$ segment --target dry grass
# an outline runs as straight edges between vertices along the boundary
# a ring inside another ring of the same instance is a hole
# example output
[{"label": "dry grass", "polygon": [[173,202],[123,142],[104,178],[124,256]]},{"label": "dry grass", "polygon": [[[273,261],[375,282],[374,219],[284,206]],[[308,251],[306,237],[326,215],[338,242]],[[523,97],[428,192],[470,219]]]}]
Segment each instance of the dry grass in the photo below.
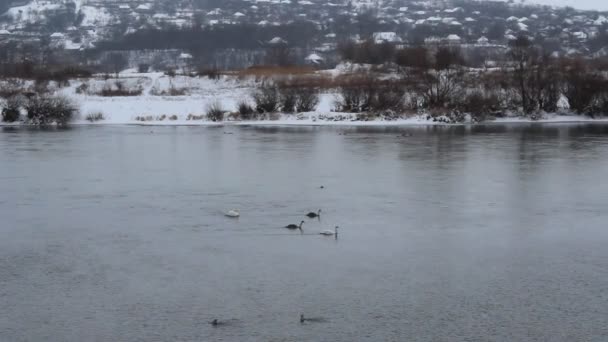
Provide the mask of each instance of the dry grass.
[{"label": "dry grass", "polygon": [[278,66],[254,66],[249,68],[231,73],[232,74],[241,77],[271,78],[278,77],[290,76],[295,75],[310,75],[315,73],[316,69],[312,67],[302,66],[276,67]]}]

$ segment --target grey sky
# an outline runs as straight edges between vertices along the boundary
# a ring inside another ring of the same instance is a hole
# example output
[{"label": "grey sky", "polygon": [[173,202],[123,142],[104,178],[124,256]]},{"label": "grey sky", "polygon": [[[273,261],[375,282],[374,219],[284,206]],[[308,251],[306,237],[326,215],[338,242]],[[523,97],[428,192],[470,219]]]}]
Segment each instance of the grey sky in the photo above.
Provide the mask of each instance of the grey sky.
[{"label": "grey sky", "polygon": [[608,11],[608,0],[528,0],[525,2],[532,3],[537,3],[545,5],[564,6],[570,6],[575,8],[584,9],[603,10]]}]

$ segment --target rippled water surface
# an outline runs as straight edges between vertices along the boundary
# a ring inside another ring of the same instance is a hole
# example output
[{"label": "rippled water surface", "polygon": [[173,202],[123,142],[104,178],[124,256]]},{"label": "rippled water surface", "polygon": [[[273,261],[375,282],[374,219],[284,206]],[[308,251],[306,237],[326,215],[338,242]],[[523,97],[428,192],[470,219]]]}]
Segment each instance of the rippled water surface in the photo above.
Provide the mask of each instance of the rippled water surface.
[{"label": "rippled water surface", "polygon": [[[554,125],[386,128],[123,127],[79,127],[68,130],[0,129],[0,341],[539,341],[608,341],[608,125]],[[303,220],[305,213],[323,208],[321,220],[305,218],[303,234],[280,227]],[[318,231],[335,227],[341,226],[339,239],[319,236]],[[234,208],[241,209],[241,219],[228,219],[222,212]],[[323,320],[300,324],[299,313]],[[227,324],[215,327],[207,323],[215,318]]]}]

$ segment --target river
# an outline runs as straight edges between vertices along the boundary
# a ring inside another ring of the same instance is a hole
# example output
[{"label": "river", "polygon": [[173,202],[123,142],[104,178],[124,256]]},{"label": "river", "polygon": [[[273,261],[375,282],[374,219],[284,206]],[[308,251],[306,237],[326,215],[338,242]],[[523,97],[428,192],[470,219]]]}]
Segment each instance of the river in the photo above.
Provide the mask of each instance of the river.
[{"label": "river", "polygon": [[[88,126],[61,129],[0,128],[0,341],[586,341],[608,341],[608,124],[498,124],[477,126],[385,127],[174,127]],[[317,234],[340,225],[338,239]],[[233,208],[240,209],[241,218],[231,220],[222,213]],[[305,220],[302,232],[281,228]],[[322,209],[321,219],[308,219],[303,214]],[[300,314],[320,320],[299,323]],[[209,325],[214,318],[223,325]]]}]

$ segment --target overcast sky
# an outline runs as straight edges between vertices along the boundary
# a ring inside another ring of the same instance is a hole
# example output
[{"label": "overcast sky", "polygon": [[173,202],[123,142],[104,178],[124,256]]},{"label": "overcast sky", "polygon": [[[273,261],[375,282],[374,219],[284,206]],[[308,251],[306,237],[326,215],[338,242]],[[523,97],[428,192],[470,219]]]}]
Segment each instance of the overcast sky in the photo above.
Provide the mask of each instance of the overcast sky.
[{"label": "overcast sky", "polygon": [[575,8],[584,9],[608,10],[608,0],[526,0],[526,2],[531,3],[537,3],[545,5],[566,6],[570,6]]}]

